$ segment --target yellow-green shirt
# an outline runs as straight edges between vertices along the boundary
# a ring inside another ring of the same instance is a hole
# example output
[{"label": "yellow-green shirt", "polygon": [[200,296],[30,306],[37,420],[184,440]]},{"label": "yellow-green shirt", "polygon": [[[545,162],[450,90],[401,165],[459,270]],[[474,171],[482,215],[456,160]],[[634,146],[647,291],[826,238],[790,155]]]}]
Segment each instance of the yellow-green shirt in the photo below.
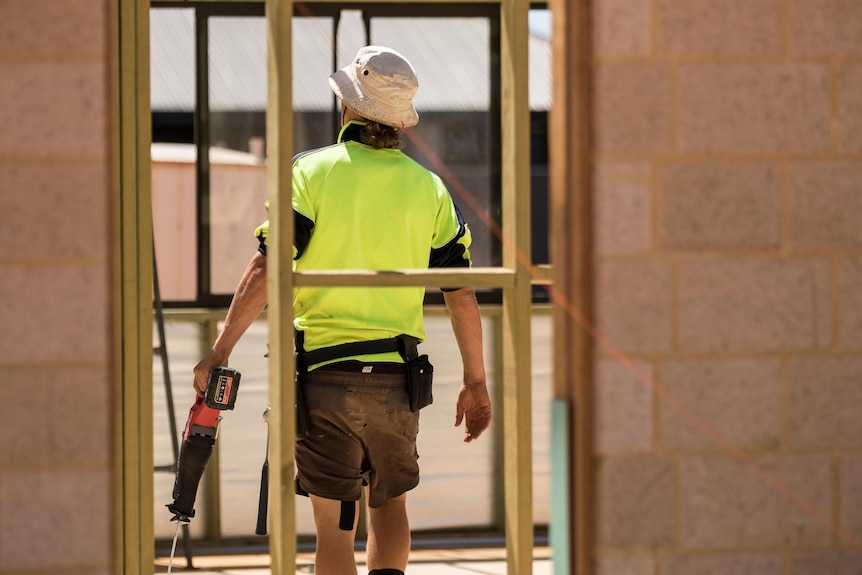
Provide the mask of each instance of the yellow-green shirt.
[{"label": "yellow-green shirt", "polygon": [[[380,271],[415,268],[470,266],[470,232],[441,179],[397,149],[376,149],[358,142],[362,122],[350,122],[342,128],[337,144],[301,154],[294,159],[292,200],[295,220],[294,270],[317,270],[362,269]],[[424,340],[423,311],[424,287],[302,287],[294,290],[294,327],[304,332],[304,346],[307,351],[348,342],[382,339],[405,334]],[[402,361],[397,353],[349,358],[367,361]],[[255,231],[265,256],[268,233],[268,220]]]}]

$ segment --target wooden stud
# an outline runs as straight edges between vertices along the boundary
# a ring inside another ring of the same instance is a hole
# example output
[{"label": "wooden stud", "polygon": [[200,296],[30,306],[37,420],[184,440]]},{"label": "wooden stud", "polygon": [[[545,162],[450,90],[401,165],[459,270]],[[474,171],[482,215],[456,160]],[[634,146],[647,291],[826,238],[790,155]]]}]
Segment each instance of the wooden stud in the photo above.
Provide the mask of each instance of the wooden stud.
[{"label": "wooden stud", "polygon": [[592,382],[591,298],[591,221],[590,128],[591,62],[590,1],[551,0],[553,19],[552,50],[554,83],[550,116],[550,150],[551,178],[550,203],[551,252],[554,274],[554,306],[553,397],[569,402],[574,452],[567,474],[570,479],[571,525],[560,527],[569,528],[572,563],[568,572],[583,575],[592,573],[592,492],[592,455],[593,451]]},{"label": "wooden stud", "polygon": [[[216,441],[202,479],[202,508],[206,511],[201,518],[203,523],[204,538],[212,541],[219,540],[221,536],[221,503],[220,442]],[[200,326],[199,357],[205,357],[218,335],[218,321],[212,319],[201,322]]]},{"label": "wooden stud", "polygon": [[119,187],[119,257],[114,260],[119,269],[119,323],[122,327],[119,362],[121,375],[121,419],[116,427],[122,447],[117,464],[121,486],[119,531],[123,534],[119,561],[125,574],[137,575],[151,572],[154,560],[153,537],[152,435],[152,225],[150,185],[150,130],[148,45],[149,35],[149,3],[132,0],[122,0],[115,11],[117,22],[114,96],[117,125],[118,150],[113,158],[118,177],[115,181]]},{"label": "wooden stud", "polygon": [[293,335],[293,284],[292,261],[293,218],[291,192],[292,148],[292,107],[291,34],[293,2],[289,0],[266,0],[268,66],[268,106],[267,110],[268,188],[270,223],[270,243],[267,261],[269,337],[270,341],[269,397],[272,408],[269,419],[271,443],[270,448],[270,486],[269,499],[271,523],[270,548],[273,574],[294,573],[296,560],[296,520],[294,487],[295,467],[294,451],[295,437]]},{"label": "wooden stud", "polygon": [[502,180],[503,256],[504,267],[515,270],[514,285],[503,289],[503,391],[504,491],[508,573],[519,575],[532,573],[533,528],[532,497],[531,369],[530,355],[518,352],[531,342],[530,195],[530,176],[528,67],[529,31],[527,26],[529,3],[525,0],[505,0],[501,5]]}]

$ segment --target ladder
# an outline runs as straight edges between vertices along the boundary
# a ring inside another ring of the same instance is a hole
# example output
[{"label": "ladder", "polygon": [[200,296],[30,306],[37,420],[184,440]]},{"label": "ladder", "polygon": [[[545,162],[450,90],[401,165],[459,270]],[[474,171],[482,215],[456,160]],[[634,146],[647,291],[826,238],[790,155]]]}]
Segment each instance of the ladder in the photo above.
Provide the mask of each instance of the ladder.
[{"label": "ladder", "polygon": [[[163,377],[168,417],[168,423],[172,443],[173,463],[166,465],[155,465],[154,472],[169,472],[175,475],[177,471],[177,464],[179,456],[179,439],[177,431],[174,405],[166,342],[162,301],[160,291],[154,243],[153,248],[153,280],[154,298],[153,303],[158,336],[158,344],[153,347],[154,358],[158,355],[162,365]],[[192,569],[192,552],[189,526],[187,523],[182,525],[182,535],[184,556],[187,562],[187,568]]]}]

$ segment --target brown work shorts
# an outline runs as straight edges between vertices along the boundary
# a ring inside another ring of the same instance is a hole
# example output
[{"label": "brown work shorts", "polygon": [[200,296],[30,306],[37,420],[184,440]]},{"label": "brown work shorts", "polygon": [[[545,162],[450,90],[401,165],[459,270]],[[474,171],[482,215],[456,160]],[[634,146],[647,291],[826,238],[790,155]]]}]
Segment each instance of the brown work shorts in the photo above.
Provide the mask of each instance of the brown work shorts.
[{"label": "brown work shorts", "polygon": [[295,453],[297,468],[297,491],[339,501],[359,500],[363,484],[369,486],[369,506],[379,507],[388,500],[416,487],[419,481],[417,443],[419,412],[410,412],[406,387],[406,375],[402,373],[365,373],[335,370],[331,367],[318,369],[302,375],[301,384],[309,416],[309,434],[297,441]]}]

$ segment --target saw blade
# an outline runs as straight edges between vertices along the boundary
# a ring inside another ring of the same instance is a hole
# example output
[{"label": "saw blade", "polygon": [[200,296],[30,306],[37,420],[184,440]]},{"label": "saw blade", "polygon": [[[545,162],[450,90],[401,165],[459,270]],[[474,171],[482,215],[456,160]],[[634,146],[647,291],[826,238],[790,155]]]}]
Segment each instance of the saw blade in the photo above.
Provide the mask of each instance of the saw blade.
[{"label": "saw blade", "polygon": [[178,536],[181,524],[178,520],[176,527],[170,554],[169,561],[166,573],[170,575],[172,568],[172,563],[174,558]]}]

